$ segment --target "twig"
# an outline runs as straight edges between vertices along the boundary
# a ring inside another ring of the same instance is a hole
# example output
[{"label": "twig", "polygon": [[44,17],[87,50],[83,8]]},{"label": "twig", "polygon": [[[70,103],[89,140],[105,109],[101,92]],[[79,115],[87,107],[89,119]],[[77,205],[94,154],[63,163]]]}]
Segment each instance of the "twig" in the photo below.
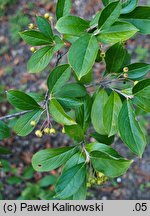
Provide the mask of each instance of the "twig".
[{"label": "twig", "polygon": [[4,120],[11,119],[16,117],[21,116],[27,113],[33,111],[31,110],[29,111],[24,111],[17,113],[8,115],[1,117],[0,116],[0,120]]},{"label": "twig", "polygon": [[126,98],[127,99],[133,99],[134,96],[132,95],[128,95],[124,93],[123,94],[120,90],[111,88],[112,90],[120,94]]}]

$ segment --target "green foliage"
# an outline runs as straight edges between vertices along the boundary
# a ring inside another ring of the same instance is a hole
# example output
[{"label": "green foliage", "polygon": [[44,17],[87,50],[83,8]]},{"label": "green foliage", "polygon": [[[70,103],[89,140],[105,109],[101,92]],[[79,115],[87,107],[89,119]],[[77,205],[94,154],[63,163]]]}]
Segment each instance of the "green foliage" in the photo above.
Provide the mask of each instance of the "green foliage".
[{"label": "green foliage", "polygon": [[18,10],[16,14],[9,17],[9,22],[10,30],[9,28],[10,35],[10,39],[12,44],[15,44],[20,40],[19,33],[24,27],[28,25],[30,21],[28,17],[29,16],[24,15],[23,12],[19,11]]},{"label": "green foliage", "polygon": [[[149,98],[150,90],[150,80],[146,78],[150,68],[150,64],[137,62],[131,63],[131,58],[125,46],[125,41],[134,36],[137,32],[145,34],[149,33],[150,13],[150,7],[146,6],[138,6],[138,0],[128,1],[121,1],[103,0],[104,5],[104,9],[98,12],[95,17],[88,21],[76,16],[70,15],[71,5],[71,0],[57,1],[56,12],[57,22],[53,24],[57,31],[57,36],[49,20],[39,16],[36,19],[38,29],[31,29],[20,33],[20,35],[29,45],[36,46],[37,50],[31,57],[27,65],[29,73],[39,73],[47,68],[56,52],[57,54],[57,61],[55,67],[49,74],[47,81],[48,90],[44,97],[37,93],[33,93],[26,94],[17,90],[9,90],[7,94],[9,102],[15,107],[23,111],[23,116],[19,117],[14,128],[15,132],[21,136],[25,136],[32,132],[40,120],[45,119],[40,129],[36,131],[36,135],[41,138],[44,133],[50,135],[56,132],[51,123],[51,118],[62,126],[62,132],[73,138],[72,147],[66,147],[46,149],[40,151],[35,154],[32,159],[33,168],[39,172],[46,172],[63,166],[61,175],[55,187],[56,194],[52,191],[45,192],[41,187],[45,188],[55,182],[55,177],[46,177],[37,184],[33,185],[29,184],[26,189],[22,192],[21,198],[26,199],[86,199],[86,184],[89,177],[96,175],[100,172],[105,179],[112,178],[122,175],[127,171],[133,161],[123,157],[110,145],[115,141],[114,137],[119,136],[131,151],[141,158],[146,146],[146,133],[137,116],[144,112],[150,112],[150,102]],[[98,64],[104,63],[106,70],[100,75],[100,79],[94,80],[93,69],[95,62]],[[10,136],[9,128],[5,124],[0,122],[0,139]],[[28,168],[24,173],[22,178],[27,179],[33,176],[33,169]],[[63,64],[59,65],[61,57],[68,53],[68,59]],[[12,184],[21,181],[15,176],[7,180]],[[93,137],[98,142],[88,143],[88,137]],[[7,153],[7,150],[1,149],[1,153]],[[91,92],[88,87],[93,87]],[[107,48],[103,45],[107,43]]]}]

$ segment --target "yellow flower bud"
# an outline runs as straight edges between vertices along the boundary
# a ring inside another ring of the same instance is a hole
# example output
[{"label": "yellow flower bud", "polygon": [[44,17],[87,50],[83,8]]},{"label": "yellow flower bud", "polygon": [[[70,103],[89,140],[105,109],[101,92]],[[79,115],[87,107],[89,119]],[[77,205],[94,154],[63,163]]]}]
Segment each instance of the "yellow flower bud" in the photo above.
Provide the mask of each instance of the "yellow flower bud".
[{"label": "yellow flower bud", "polygon": [[92,179],[91,179],[90,183],[93,184],[97,183],[96,182],[95,178],[94,178]]},{"label": "yellow flower bud", "polygon": [[89,182],[85,185],[89,188],[91,187],[91,184]]},{"label": "yellow flower bud", "polygon": [[97,181],[97,185],[101,185],[102,183],[102,182],[99,178]]},{"label": "yellow flower bud", "polygon": [[128,74],[126,73],[123,74],[124,78],[128,78]]},{"label": "yellow flower bud", "polygon": [[51,16],[50,15],[49,13],[45,13],[44,16],[45,19],[47,19]]},{"label": "yellow flower bud", "polygon": [[104,174],[100,172],[99,172],[98,171],[97,176],[100,178],[104,176]]},{"label": "yellow flower bud", "polygon": [[35,132],[35,134],[36,136],[41,138],[43,136],[42,131],[38,130]]},{"label": "yellow flower bud", "polygon": [[45,134],[50,134],[50,128],[45,128],[44,131]]},{"label": "yellow flower bud", "polygon": [[62,133],[65,134],[65,128],[63,126],[62,130]]},{"label": "yellow flower bud", "polygon": [[32,121],[31,120],[30,125],[34,127],[35,125],[36,127],[36,121]]},{"label": "yellow flower bud", "polygon": [[124,73],[127,73],[129,71],[128,67],[124,67],[123,70]]},{"label": "yellow flower bud", "polygon": [[33,23],[30,23],[28,26],[29,29],[33,29],[35,27]]},{"label": "yellow flower bud", "polygon": [[36,48],[35,47],[31,47],[30,50],[30,51],[34,53],[36,50]]},{"label": "yellow flower bud", "polygon": [[57,131],[53,128],[50,129],[50,134],[55,134],[56,132]]},{"label": "yellow flower bud", "polygon": [[52,21],[53,19],[53,17],[51,16],[49,16],[49,21]]},{"label": "yellow flower bud", "polygon": [[106,55],[105,52],[101,52],[100,55],[101,58],[105,58]]}]

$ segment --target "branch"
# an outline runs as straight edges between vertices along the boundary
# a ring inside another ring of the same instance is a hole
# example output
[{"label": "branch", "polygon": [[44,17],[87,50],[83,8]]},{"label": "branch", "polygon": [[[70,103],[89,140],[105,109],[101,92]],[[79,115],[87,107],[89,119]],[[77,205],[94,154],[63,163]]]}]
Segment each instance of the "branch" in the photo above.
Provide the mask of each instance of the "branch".
[{"label": "branch", "polygon": [[29,112],[31,112],[31,110],[29,111],[24,111],[17,113],[8,115],[1,117],[0,116],[0,120],[4,120],[11,119],[16,117],[21,116]]}]

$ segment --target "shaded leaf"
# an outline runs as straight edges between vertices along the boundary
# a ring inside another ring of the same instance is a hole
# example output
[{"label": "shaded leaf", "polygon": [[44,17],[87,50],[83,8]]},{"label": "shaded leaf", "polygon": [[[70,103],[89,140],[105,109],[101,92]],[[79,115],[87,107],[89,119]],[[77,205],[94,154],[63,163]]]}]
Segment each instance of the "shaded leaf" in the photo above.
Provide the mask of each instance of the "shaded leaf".
[{"label": "shaded leaf", "polygon": [[105,128],[109,137],[116,134],[118,131],[118,116],[122,106],[122,104],[121,100],[119,96],[116,92],[112,92],[108,99],[108,100],[105,105],[104,107],[104,111],[103,120]]},{"label": "shaded leaf", "polygon": [[30,30],[26,31],[19,33],[23,40],[30,45],[35,46],[48,45],[52,45],[52,40],[51,38],[46,36],[40,32],[38,31],[33,30]]},{"label": "shaded leaf", "polygon": [[7,93],[7,97],[9,102],[15,107],[22,110],[28,110],[39,109],[40,107],[38,103],[30,96],[29,95],[24,93],[24,92],[16,90],[9,90]]},{"label": "shaded leaf", "polygon": [[72,0],[58,0],[57,3],[56,9],[56,13],[57,19],[58,19],[64,16],[69,15],[72,5]]},{"label": "shaded leaf", "polygon": [[98,132],[100,134],[105,135],[108,133],[106,132],[103,120],[104,107],[108,99],[108,96],[105,90],[103,89],[101,90],[100,90],[96,96],[96,97],[93,103],[91,114],[91,118],[93,126],[97,133]]},{"label": "shaded leaf", "polygon": [[50,93],[53,93],[59,90],[63,85],[64,87],[64,85],[69,79],[71,74],[71,70],[68,64],[64,64],[64,65],[57,66],[50,74],[47,81],[48,88]]},{"label": "shaded leaf", "polygon": [[76,193],[79,189],[80,187],[83,183],[85,179],[86,171],[86,164],[84,163],[80,163],[82,164],[76,165],[74,166],[64,172],[61,176],[58,181],[55,189],[56,191],[56,197],[60,199],[64,199],[71,196]]},{"label": "shaded leaf", "polygon": [[42,112],[42,110],[41,110],[37,109],[39,110],[34,110],[30,112],[25,114],[17,120],[17,121],[14,127],[14,130],[18,136],[26,136],[34,130],[34,128],[35,127],[31,126],[31,121],[35,121],[36,123],[37,124],[41,116]]},{"label": "shaded leaf", "polygon": [[150,7],[148,6],[139,6],[134,9],[134,11],[130,12],[131,13],[121,15],[121,17],[122,19],[127,21],[131,23],[139,29],[141,33],[146,34],[150,34]]},{"label": "shaded leaf", "polygon": [[98,28],[101,29],[106,29],[110,27],[116,20],[117,22],[117,20],[120,15],[121,9],[121,5],[120,1],[115,1],[117,2],[113,2],[111,3],[102,10],[98,23]]},{"label": "shaded leaf", "polygon": [[63,148],[52,149],[48,149],[42,150],[38,152],[35,154],[34,155],[32,159],[32,165],[35,170],[39,172],[44,172],[52,170],[57,168],[66,162],[70,157],[76,153],[77,149],[78,148],[72,147],[61,147]]},{"label": "shaded leaf", "polygon": [[71,117],[66,114],[63,108],[60,104],[56,99],[51,99],[49,106],[49,111],[52,116],[56,122],[57,122],[64,125],[72,125],[76,124],[75,120],[71,118]]},{"label": "shaded leaf", "polygon": [[132,101],[125,101],[120,112],[118,119],[118,127],[120,135],[120,136],[123,141],[131,150],[133,152],[139,156],[141,157],[144,151],[146,144],[146,140],[145,136],[142,131],[139,123],[136,119],[134,109],[132,103]]}]

